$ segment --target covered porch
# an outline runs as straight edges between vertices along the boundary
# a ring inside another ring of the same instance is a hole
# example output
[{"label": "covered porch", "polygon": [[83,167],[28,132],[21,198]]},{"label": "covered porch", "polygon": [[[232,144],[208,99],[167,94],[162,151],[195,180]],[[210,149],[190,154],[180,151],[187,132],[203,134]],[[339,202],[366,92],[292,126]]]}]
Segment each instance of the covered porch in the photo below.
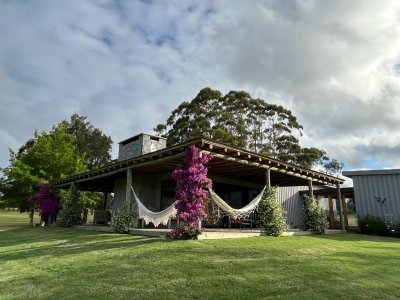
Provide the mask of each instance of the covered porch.
[{"label": "covered porch", "polygon": [[[326,186],[331,187],[340,192],[339,186],[344,180],[326,174],[306,169],[241,149],[204,139],[198,139],[183,144],[159,150],[129,159],[118,161],[99,169],[66,178],[52,183],[57,188],[67,188],[71,183],[75,183],[82,191],[94,191],[114,194],[111,213],[120,208],[126,199],[132,199],[131,185],[145,206],[150,210],[156,212],[162,211],[175,201],[175,183],[171,175],[174,169],[185,160],[185,152],[189,146],[194,145],[198,147],[201,152],[212,155],[213,159],[207,163],[209,177],[213,182],[213,190],[227,203],[234,208],[240,208],[246,205],[265,187],[277,186],[283,189],[300,190],[308,187],[308,192],[312,195],[315,186]],[[299,227],[301,210],[301,201],[294,199],[289,204],[290,196],[285,190],[281,194],[279,201],[284,205],[286,210],[290,210],[288,225],[294,228]],[[222,218],[213,224],[205,219],[204,226],[216,228],[224,226]],[[145,224],[140,220],[136,226],[151,230],[152,225]],[[169,227],[173,228],[177,225],[176,220],[171,220]],[[232,230],[237,230],[236,226],[230,226]],[[345,224],[341,222],[343,230]]]}]

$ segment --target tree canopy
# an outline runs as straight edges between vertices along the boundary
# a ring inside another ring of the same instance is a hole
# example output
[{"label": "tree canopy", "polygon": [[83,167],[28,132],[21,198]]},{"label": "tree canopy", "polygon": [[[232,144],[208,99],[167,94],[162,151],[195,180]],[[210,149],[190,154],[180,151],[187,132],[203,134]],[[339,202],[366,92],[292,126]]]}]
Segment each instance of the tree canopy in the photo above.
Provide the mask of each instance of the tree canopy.
[{"label": "tree canopy", "polygon": [[80,172],[85,171],[87,168],[84,162],[84,157],[77,154],[73,136],[68,133],[65,126],[60,125],[54,128],[48,133],[44,131],[39,134],[36,130],[33,139],[29,140],[17,153],[10,149],[10,165],[0,170],[3,172],[3,177],[0,183],[0,189],[5,199],[12,203],[24,203],[28,205],[28,203],[21,201],[26,199],[36,191],[39,183],[46,182],[68,176]]},{"label": "tree canopy", "polygon": [[73,136],[77,154],[83,156],[88,169],[91,170],[107,164],[111,161],[112,138],[102,133],[102,131],[87,121],[87,116],[80,116],[77,114],[73,114],[69,121],[64,120],[58,125],[67,127],[67,132]]},{"label": "tree canopy", "polygon": [[[34,137],[30,139],[17,151],[10,150],[10,163],[8,167],[0,169],[4,175],[0,179],[0,199],[7,205],[19,205],[23,210],[32,205],[25,200],[37,190],[39,182],[47,182],[65,177],[104,165],[111,160],[111,149],[112,143],[111,138],[105,135],[86,120],[87,116],[80,116],[74,113],[69,122],[65,120],[56,125],[48,132],[34,132]],[[88,200],[92,202],[96,200]]]},{"label": "tree canopy", "polygon": [[157,125],[154,129],[157,134],[168,138],[168,145],[174,145],[198,137],[208,138],[223,143],[242,148],[274,158],[287,162],[310,168],[317,165],[323,166],[329,159],[323,149],[301,147],[299,139],[302,135],[303,126],[297,120],[290,110],[286,109],[282,106],[268,103],[261,99],[252,98],[246,91],[231,91],[225,95],[218,91],[207,87],[201,90],[193,100],[181,103],[171,114],[165,123]]}]

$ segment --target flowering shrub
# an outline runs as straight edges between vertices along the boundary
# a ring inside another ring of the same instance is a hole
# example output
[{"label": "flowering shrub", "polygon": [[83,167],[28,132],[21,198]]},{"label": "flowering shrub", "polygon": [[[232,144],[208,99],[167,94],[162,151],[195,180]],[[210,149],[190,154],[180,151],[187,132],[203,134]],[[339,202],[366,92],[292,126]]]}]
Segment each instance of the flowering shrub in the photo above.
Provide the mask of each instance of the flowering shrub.
[{"label": "flowering shrub", "polygon": [[205,231],[203,230],[205,229],[200,229],[197,227],[192,227],[185,226],[174,229],[168,235],[171,239],[184,240],[193,239],[197,239],[198,235]]},{"label": "flowering shrub", "polygon": [[35,206],[39,211],[41,216],[41,220],[46,224],[50,216],[54,221],[60,208],[60,202],[61,198],[53,191],[50,188],[49,184],[45,183],[41,183],[39,186],[39,191],[33,196],[27,200],[34,202]]},{"label": "flowering shrub", "polygon": [[173,171],[172,175],[176,182],[176,192],[175,197],[177,201],[176,206],[178,217],[182,225],[181,227],[174,230],[170,233],[171,238],[178,239],[196,238],[202,232],[198,227],[200,220],[207,217],[204,205],[208,198],[208,188],[211,188],[212,182],[207,176],[208,169],[203,165],[211,159],[211,156],[203,153],[199,156],[199,151],[197,147],[193,145],[187,150],[186,159],[186,164],[183,166],[179,166]]}]

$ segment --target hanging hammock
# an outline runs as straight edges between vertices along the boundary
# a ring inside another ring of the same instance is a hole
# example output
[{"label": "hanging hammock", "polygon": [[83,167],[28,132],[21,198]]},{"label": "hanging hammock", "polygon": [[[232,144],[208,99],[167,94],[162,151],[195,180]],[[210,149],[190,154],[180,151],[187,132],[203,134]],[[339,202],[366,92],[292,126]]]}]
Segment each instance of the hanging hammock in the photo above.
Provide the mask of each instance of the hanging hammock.
[{"label": "hanging hammock", "polygon": [[220,209],[212,199],[208,199],[210,200],[205,203],[205,210],[207,213],[207,219],[206,219],[209,224],[213,225],[217,224],[221,216]]},{"label": "hanging hammock", "polygon": [[177,213],[177,211],[175,207],[176,201],[166,209],[162,211],[158,212],[153,212],[146,208],[142,202],[141,202],[133,189],[132,185],[131,187],[134,198],[138,206],[138,214],[139,218],[142,218],[146,224],[150,223],[150,222],[154,224],[155,228],[156,227],[160,224],[162,224],[167,225],[170,218],[175,217],[176,217]]},{"label": "hanging hammock", "polygon": [[258,196],[257,196],[248,204],[245,207],[238,209],[233,208],[230,206],[212,190],[210,188],[209,190],[211,197],[211,198],[216,204],[223,212],[226,216],[227,215],[233,219],[237,220],[238,219],[243,219],[247,218],[256,210],[264,192],[266,190],[266,186],[265,186]]}]

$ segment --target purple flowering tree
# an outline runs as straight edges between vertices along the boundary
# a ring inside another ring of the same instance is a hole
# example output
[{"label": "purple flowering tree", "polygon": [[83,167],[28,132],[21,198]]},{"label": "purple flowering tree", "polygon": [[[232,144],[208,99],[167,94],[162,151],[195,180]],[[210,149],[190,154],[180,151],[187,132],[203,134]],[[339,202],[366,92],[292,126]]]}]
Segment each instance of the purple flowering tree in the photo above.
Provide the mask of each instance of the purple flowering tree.
[{"label": "purple flowering tree", "polygon": [[35,207],[39,210],[41,217],[41,221],[47,223],[51,217],[51,220],[55,220],[58,212],[60,208],[60,202],[61,198],[55,193],[51,190],[49,184],[45,183],[41,183],[39,186],[39,191],[33,196],[29,198],[29,201],[33,201],[35,203]]},{"label": "purple flowering tree", "polygon": [[208,169],[205,165],[211,158],[211,156],[203,153],[199,154],[199,149],[193,145],[187,150],[186,157],[186,161],[184,166],[179,166],[173,171],[172,175],[176,182],[176,193],[175,197],[177,201],[176,206],[178,216],[180,223],[180,227],[171,232],[171,237],[175,239],[182,239],[197,238],[197,236],[201,231],[199,224],[200,220],[207,217],[207,214],[205,210],[205,204],[208,199],[208,188],[212,188],[212,182],[207,176]]}]

